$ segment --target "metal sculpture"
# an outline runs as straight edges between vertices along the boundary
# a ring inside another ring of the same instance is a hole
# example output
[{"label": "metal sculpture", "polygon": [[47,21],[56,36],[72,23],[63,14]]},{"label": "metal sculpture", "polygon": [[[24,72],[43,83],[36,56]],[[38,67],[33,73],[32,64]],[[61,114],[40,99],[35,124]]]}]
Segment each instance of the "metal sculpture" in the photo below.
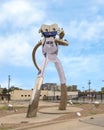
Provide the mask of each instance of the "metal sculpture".
[{"label": "metal sculpture", "polygon": [[[60,80],[61,84],[61,97],[60,101],[59,110],[64,110],[66,109],[67,101],[66,83],[66,80],[64,72],[61,64],[59,59],[57,58],[58,50],[58,45],[68,46],[68,42],[65,40],[63,40],[63,38],[65,34],[63,29],[62,28],[60,29],[57,24],[47,25],[43,24],[39,30],[39,34],[40,32],[43,38],[43,39],[38,42],[34,48],[32,54],[32,58],[35,66],[38,70],[38,73],[35,86],[33,92],[29,105],[27,115],[27,117],[32,117],[37,115],[38,105],[40,94],[41,84],[42,86],[43,81],[44,73],[46,66],[48,63],[49,62],[54,62],[59,75]],[[36,51],[40,45],[41,47],[42,45],[42,52],[44,56],[44,59],[41,68],[37,65],[35,54],[36,56]],[[58,37],[58,38],[56,37],[57,35]]]}]

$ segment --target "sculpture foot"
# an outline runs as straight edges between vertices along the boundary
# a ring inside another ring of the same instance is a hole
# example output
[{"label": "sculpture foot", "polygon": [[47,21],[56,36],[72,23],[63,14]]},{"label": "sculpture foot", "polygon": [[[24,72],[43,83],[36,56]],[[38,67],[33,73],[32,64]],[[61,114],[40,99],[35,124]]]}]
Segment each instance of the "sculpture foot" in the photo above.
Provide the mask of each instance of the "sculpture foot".
[{"label": "sculpture foot", "polygon": [[67,97],[66,84],[61,84],[61,97],[59,106],[59,110],[66,110],[67,102]]}]

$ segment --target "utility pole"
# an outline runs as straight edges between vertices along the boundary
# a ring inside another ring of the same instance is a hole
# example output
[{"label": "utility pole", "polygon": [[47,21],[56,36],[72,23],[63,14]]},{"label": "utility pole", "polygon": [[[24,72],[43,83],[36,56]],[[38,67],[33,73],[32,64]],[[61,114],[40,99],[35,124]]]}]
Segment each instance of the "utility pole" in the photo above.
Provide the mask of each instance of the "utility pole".
[{"label": "utility pole", "polygon": [[10,85],[10,81],[11,79],[9,74],[8,77],[8,103],[10,99],[9,93]]},{"label": "utility pole", "polygon": [[53,88],[53,100],[55,100],[55,85]]},{"label": "utility pole", "polygon": [[85,98],[84,95],[85,97],[84,92],[84,86],[82,87],[83,91],[82,89],[83,93],[83,103]]},{"label": "utility pole", "polygon": [[90,89],[91,90],[90,86],[91,82],[90,79],[88,83],[89,87],[89,98],[90,100],[91,93]]},{"label": "utility pole", "polygon": [[[101,101],[103,101],[103,90],[101,90]],[[104,82],[104,80],[101,81]]]}]

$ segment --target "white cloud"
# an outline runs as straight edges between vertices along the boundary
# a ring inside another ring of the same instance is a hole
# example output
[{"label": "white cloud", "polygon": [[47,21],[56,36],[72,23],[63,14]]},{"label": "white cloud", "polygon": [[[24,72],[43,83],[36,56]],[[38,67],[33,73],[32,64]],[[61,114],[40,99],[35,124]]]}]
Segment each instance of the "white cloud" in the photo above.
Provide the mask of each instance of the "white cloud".
[{"label": "white cloud", "polygon": [[73,38],[75,38],[81,40],[95,40],[104,38],[103,36],[104,34],[104,19],[99,17],[98,16],[95,20],[90,22],[91,21],[84,20],[80,22],[78,21],[71,21],[67,30],[65,31],[69,32],[69,35]]},{"label": "white cloud", "polygon": [[0,40],[0,45],[2,49],[1,48],[0,55],[0,62],[2,66],[2,63],[7,63],[5,64],[9,63],[15,65],[21,65],[26,66],[31,65],[31,62],[29,62],[31,54],[32,49],[30,44],[28,42],[28,40],[27,40],[25,35],[21,33],[21,34],[18,35],[18,34],[11,35],[5,38],[6,37],[1,37]]},{"label": "white cloud", "polygon": [[78,81],[79,77],[83,77],[83,76],[87,77],[87,75],[94,75],[98,76],[97,74],[101,73],[100,74],[100,76],[103,75],[102,71],[104,64],[102,61],[103,58],[104,60],[104,56],[103,54],[101,55],[93,55],[81,56],[71,57],[70,55],[68,56],[67,54],[67,57],[61,56],[61,59],[60,59],[62,63],[67,77],[72,77],[70,78],[77,79]]},{"label": "white cloud", "polygon": [[100,6],[104,5],[104,0],[94,0],[94,1],[96,4],[96,6],[100,5]]},{"label": "white cloud", "polygon": [[45,16],[44,9],[45,4],[44,6],[43,2],[39,3],[41,2],[38,3],[37,1],[36,3],[30,2],[26,0],[9,0],[11,1],[7,1],[2,4],[1,3],[0,16],[3,19],[0,19],[0,23],[1,25],[6,23],[7,25],[8,21],[10,25],[11,24],[13,26],[17,26],[21,25],[22,26],[34,23],[34,22],[38,22],[42,20]]}]

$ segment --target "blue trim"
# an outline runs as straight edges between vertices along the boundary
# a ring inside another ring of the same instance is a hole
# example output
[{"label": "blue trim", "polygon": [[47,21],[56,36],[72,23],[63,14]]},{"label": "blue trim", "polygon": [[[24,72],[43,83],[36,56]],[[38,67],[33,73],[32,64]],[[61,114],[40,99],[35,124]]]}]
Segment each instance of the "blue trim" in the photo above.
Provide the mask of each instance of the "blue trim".
[{"label": "blue trim", "polygon": [[52,36],[53,37],[57,35],[57,31],[54,31],[50,32],[45,32],[41,33],[45,36],[43,37],[48,37]]}]

